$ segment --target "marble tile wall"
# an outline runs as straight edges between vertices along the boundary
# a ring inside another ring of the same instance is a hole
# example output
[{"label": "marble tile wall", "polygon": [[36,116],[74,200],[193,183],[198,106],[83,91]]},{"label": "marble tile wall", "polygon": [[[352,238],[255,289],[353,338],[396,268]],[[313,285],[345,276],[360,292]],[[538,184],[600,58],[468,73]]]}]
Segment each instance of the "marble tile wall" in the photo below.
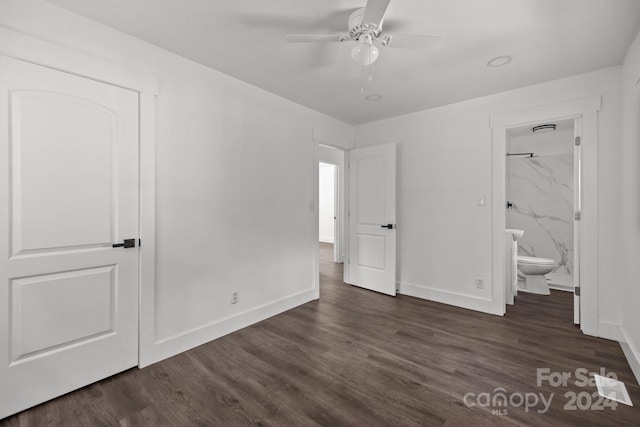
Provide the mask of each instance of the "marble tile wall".
[{"label": "marble tile wall", "polygon": [[507,210],[507,228],[523,229],[525,233],[519,241],[518,254],[553,259],[559,265],[553,273],[572,276],[573,270],[573,154],[538,156],[530,159],[511,157],[507,159],[507,200],[513,204],[513,208]]}]

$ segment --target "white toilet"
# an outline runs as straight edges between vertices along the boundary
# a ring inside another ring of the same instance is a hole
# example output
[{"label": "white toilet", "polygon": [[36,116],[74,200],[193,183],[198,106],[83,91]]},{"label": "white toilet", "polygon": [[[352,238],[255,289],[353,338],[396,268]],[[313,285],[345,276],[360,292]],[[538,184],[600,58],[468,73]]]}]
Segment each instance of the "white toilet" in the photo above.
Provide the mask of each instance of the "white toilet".
[{"label": "white toilet", "polygon": [[518,275],[520,279],[524,279],[518,286],[519,290],[527,292],[546,295],[550,295],[550,290],[544,275],[550,273],[556,266],[556,262],[552,259],[524,256],[517,256]]}]

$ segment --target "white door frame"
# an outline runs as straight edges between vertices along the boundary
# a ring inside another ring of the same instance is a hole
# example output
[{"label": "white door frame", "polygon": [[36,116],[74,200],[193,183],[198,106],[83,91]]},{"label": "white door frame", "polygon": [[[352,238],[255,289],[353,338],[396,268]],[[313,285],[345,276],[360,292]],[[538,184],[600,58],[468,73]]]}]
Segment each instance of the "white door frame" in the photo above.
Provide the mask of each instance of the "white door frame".
[{"label": "white door frame", "polygon": [[492,206],[493,302],[495,313],[505,313],[504,263],[505,259],[504,231],[506,216],[504,207],[506,202],[505,185],[506,129],[565,119],[581,119],[582,173],[582,209],[581,224],[582,228],[579,252],[581,256],[580,266],[581,288],[580,304],[582,317],[580,327],[584,334],[598,336],[598,209],[597,176],[597,114],[601,107],[601,96],[593,96],[587,98],[539,106],[491,115],[492,141]]},{"label": "white door frame", "polygon": [[0,26],[0,55],[20,60],[108,84],[135,91],[139,93],[139,155],[139,230],[141,242],[139,253],[139,284],[139,346],[138,367],[144,367],[154,362],[153,353],[156,340],[155,333],[155,189],[155,116],[156,98],[159,93],[159,82],[155,76],[133,70],[122,65],[101,59],[76,50],[6,28]]}]

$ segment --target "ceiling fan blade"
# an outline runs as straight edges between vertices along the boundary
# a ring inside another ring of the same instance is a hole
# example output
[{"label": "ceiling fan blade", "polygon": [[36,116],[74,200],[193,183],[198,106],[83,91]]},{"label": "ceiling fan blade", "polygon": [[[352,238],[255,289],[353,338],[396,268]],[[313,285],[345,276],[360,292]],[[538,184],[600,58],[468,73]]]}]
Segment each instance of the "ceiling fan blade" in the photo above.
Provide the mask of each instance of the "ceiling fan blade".
[{"label": "ceiling fan blade", "polygon": [[389,4],[391,0],[368,0],[364,13],[363,20],[363,25],[375,25],[376,27],[380,27],[380,24],[383,18]]},{"label": "ceiling fan blade", "polygon": [[401,32],[407,29],[407,20],[388,17],[390,18],[384,18],[383,29],[385,33],[392,33]]},{"label": "ceiling fan blade", "polygon": [[340,42],[349,37],[343,34],[342,34],[290,34],[286,36],[286,41],[290,43],[317,43],[336,42]]},{"label": "ceiling fan blade", "polygon": [[281,11],[277,13],[255,12],[246,12],[234,15],[233,18],[242,24],[263,28],[284,28],[288,31],[295,33],[313,30],[322,31],[339,32],[345,30],[345,24],[354,8],[334,8],[336,9],[322,13],[314,13],[313,16],[299,16],[291,14],[285,14]]},{"label": "ceiling fan blade", "polygon": [[386,47],[410,49],[435,52],[441,48],[444,42],[444,38],[442,36],[428,35],[402,34],[393,34],[387,36],[391,37]]}]

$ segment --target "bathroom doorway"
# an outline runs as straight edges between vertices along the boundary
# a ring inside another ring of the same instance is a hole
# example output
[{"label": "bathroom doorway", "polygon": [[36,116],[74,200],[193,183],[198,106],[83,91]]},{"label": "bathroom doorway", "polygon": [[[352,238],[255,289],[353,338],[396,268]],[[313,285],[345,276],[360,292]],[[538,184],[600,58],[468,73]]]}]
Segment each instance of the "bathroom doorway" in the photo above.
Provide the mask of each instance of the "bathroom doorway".
[{"label": "bathroom doorway", "polygon": [[573,246],[574,322],[578,324],[583,333],[599,337],[598,304],[598,203],[597,158],[598,134],[597,130],[598,116],[602,103],[600,95],[585,98],[544,105],[540,105],[491,115],[491,122],[493,141],[492,157],[493,169],[492,174],[493,262],[492,275],[497,285],[492,295],[496,311],[505,314],[507,310],[508,270],[509,262],[506,249],[507,239],[505,228],[507,221],[507,158],[509,133],[512,129],[528,127],[531,133],[533,127],[545,124],[552,124],[567,120],[573,121],[574,137],[574,173],[576,177],[573,194],[574,203],[573,234]]},{"label": "bathroom doorway", "polygon": [[[517,254],[523,264],[527,262],[544,270],[552,270],[544,274],[546,285],[541,285],[544,291],[550,289],[573,292],[576,285],[574,276],[579,260],[579,251],[575,250],[576,231],[575,216],[579,209],[575,195],[579,193],[579,174],[575,173],[579,156],[575,156],[576,119],[567,119],[508,129],[505,173],[506,214],[505,228],[525,231],[517,240]],[[514,286],[514,291],[537,292],[541,290],[527,288],[525,274],[518,268],[518,286]],[[508,297],[508,303],[514,301]]]},{"label": "bathroom doorway", "polygon": [[575,324],[580,324],[579,284],[580,240],[581,149],[580,143],[580,118],[550,121],[506,129],[505,188],[506,201],[505,228],[514,232],[509,233],[505,250],[509,252],[509,259],[504,261],[511,264],[506,271],[506,304],[515,304],[519,292],[528,292],[538,294],[551,294],[552,290],[569,292],[574,295],[574,307],[573,320]]}]

